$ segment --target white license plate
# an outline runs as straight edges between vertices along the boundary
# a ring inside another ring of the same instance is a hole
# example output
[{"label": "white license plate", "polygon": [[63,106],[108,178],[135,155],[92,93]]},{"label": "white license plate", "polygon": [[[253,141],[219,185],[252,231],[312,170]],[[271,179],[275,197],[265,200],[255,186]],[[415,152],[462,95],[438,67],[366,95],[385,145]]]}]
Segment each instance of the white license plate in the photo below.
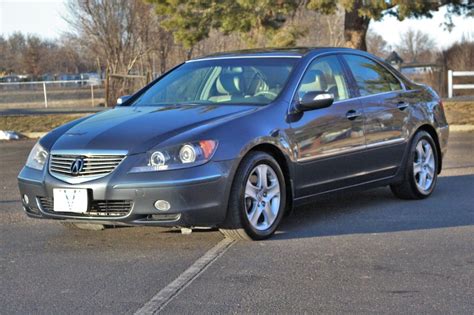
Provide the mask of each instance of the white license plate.
[{"label": "white license plate", "polygon": [[83,213],[87,212],[88,208],[88,198],[87,189],[53,189],[53,197],[54,203],[53,208],[55,212],[62,212]]}]

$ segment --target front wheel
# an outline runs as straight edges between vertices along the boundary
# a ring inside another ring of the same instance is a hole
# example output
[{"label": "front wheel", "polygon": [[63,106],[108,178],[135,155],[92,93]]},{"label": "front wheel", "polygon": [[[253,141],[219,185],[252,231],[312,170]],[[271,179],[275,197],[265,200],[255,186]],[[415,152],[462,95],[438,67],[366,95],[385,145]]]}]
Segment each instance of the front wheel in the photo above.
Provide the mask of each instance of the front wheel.
[{"label": "front wheel", "polygon": [[438,155],[437,148],[431,135],[424,131],[420,131],[415,136],[412,142],[407,163],[405,167],[405,173],[403,182],[398,184],[394,184],[390,186],[393,193],[398,197],[404,199],[422,199],[428,197],[433,191],[437,182],[438,164]]},{"label": "front wheel", "polygon": [[277,161],[269,154],[262,152],[252,152],[244,158],[236,173],[230,195],[226,222],[219,230],[227,237],[239,240],[259,240],[268,238],[274,233],[280,222],[285,211],[286,201],[286,189],[284,177],[281,169]]}]

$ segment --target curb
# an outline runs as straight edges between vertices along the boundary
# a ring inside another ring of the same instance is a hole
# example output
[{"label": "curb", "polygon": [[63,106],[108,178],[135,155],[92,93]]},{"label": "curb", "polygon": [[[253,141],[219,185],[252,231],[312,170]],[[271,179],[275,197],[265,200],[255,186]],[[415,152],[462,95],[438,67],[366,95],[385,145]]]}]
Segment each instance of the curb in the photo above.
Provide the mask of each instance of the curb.
[{"label": "curb", "polygon": [[30,139],[37,139],[42,137],[48,133],[46,132],[27,132],[23,133],[23,135]]},{"label": "curb", "polygon": [[474,125],[470,124],[466,124],[468,125],[449,125],[449,128],[450,132],[467,132],[474,131]]}]

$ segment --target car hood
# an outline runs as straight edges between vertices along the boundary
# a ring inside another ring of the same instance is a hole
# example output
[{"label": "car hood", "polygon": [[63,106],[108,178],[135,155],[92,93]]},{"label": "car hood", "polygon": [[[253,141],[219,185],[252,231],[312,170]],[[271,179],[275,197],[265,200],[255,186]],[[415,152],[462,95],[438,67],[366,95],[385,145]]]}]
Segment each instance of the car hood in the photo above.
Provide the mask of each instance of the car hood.
[{"label": "car hood", "polygon": [[131,154],[145,152],[165,140],[192,129],[217,122],[222,119],[230,119],[235,116],[239,116],[256,109],[256,106],[224,105],[219,106],[211,105],[176,105],[155,107],[150,106],[134,107],[120,107],[94,115],[78,123],[68,130],[57,139],[52,147],[52,150],[124,150]]}]

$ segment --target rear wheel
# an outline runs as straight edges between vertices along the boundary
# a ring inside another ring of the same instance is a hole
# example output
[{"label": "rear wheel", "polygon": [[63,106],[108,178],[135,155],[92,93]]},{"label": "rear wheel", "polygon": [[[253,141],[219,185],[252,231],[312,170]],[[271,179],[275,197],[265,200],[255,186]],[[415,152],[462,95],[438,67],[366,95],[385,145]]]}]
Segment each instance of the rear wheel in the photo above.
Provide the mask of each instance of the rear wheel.
[{"label": "rear wheel", "polygon": [[286,199],[286,188],[283,174],[279,165],[275,159],[269,154],[262,152],[252,152],[245,157],[236,173],[230,195],[226,223],[219,230],[227,237],[240,240],[261,240],[269,237],[274,233],[280,222],[285,211]]},{"label": "rear wheel", "polygon": [[438,164],[438,155],[437,148],[430,134],[424,131],[419,131],[414,138],[410,150],[409,155],[405,169],[404,181],[399,184],[395,184],[390,186],[393,193],[398,197],[404,199],[422,199],[428,197],[433,191],[437,182]]}]

